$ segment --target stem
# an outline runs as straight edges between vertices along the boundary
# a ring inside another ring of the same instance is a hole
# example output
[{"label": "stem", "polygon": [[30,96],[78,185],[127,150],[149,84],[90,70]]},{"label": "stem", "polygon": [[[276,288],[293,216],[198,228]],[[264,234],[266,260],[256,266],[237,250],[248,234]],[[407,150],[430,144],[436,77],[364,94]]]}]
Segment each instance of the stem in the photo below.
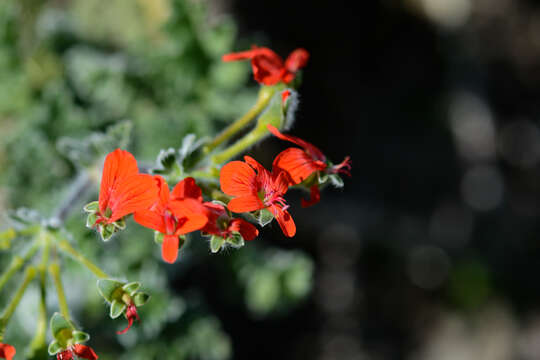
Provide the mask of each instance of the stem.
[{"label": "stem", "polygon": [[256,128],[255,128],[238,141],[227,148],[223,151],[217,154],[211,158],[213,164],[220,164],[234,157],[259,141],[264,137],[268,135],[268,131],[265,124],[262,125],[258,124]]},{"label": "stem", "polygon": [[99,278],[104,279],[110,278],[110,276],[108,275],[96,265],[92,262],[86,258],[72,247],[66,239],[62,239],[57,244],[60,250],[69,255],[75,260],[89,269],[95,276]]},{"label": "stem", "polygon": [[40,300],[38,306],[39,313],[36,333],[29,346],[28,357],[32,357],[35,352],[38,351],[45,346],[47,322],[46,301],[46,275],[49,258],[50,240],[48,236],[45,240],[44,248],[42,254],[42,261],[38,268],[40,284]]},{"label": "stem", "polygon": [[30,266],[26,268],[25,276],[23,282],[18,289],[0,318],[0,342],[3,341],[3,337],[6,325],[16,309],[26,290],[29,284],[33,279],[36,275],[36,270],[34,266]]},{"label": "stem", "polygon": [[40,246],[40,242],[36,238],[30,247],[23,256],[15,255],[8,267],[4,271],[0,276],[0,291],[10,278],[36,253]]},{"label": "stem", "polygon": [[82,171],[76,178],[71,185],[68,193],[54,213],[53,218],[60,226],[66,219],[69,214],[71,209],[79,204],[89,190],[92,189],[92,179],[89,175],[87,171]]},{"label": "stem", "polygon": [[49,266],[49,271],[52,277],[56,287],[59,306],[60,312],[64,318],[68,321],[72,320],[69,313],[69,309],[62,284],[60,272],[60,266],[55,262]]},{"label": "stem", "polygon": [[222,143],[241,130],[266,108],[273,96],[276,90],[274,87],[262,86],[259,91],[257,100],[253,107],[249,109],[247,113],[232,123],[213,139],[214,140],[204,147],[205,154],[210,152]]}]

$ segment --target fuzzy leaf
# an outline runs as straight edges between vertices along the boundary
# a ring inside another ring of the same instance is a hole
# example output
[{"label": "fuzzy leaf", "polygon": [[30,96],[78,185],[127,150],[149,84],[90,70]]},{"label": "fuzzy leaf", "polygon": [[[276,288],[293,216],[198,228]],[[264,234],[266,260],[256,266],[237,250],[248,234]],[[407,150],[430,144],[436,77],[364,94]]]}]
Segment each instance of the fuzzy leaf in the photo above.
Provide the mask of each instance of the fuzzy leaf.
[{"label": "fuzzy leaf", "polygon": [[111,304],[110,311],[110,315],[111,319],[115,319],[121,315],[124,311],[126,309],[126,305],[123,303],[119,301],[115,300],[113,300]]}]

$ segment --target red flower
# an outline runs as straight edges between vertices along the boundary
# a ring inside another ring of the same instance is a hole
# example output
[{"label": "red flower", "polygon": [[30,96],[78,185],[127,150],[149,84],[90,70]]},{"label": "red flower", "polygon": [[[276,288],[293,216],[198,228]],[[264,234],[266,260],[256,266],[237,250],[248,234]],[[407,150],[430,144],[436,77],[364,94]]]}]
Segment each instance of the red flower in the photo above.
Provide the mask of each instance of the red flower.
[{"label": "red flower", "polygon": [[233,61],[250,59],[254,75],[255,80],[266,85],[273,85],[281,81],[288,83],[293,80],[297,71],[306,65],[310,54],[304,49],[300,48],[293,51],[284,62],[281,57],[269,48],[253,46],[251,50],[235,53],[227,54],[222,57],[222,61]]},{"label": "red flower", "polygon": [[67,349],[57,354],[57,360],[72,360],[74,355],[80,358],[91,360],[95,360],[99,358],[98,357],[91,347],[79,344],[75,344]]},{"label": "red flower", "polygon": [[6,359],[8,360],[12,360],[13,357],[16,353],[16,348],[11,345],[3,343],[0,343],[0,358]]},{"label": "red flower", "polygon": [[245,162],[239,161],[233,161],[228,163],[221,169],[220,176],[220,180],[221,188],[224,193],[236,197],[231,200],[227,206],[231,211],[239,213],[253,211],[263,209],[267,209],[273,214],[280,226],[284,234],[289,237],[295,236],[296,228],[295,224],[289,213],[286,211],[288,207],[283,196],[287,192],[290,181],[287,173],[280,171],[271,173],[250,156],[244,156]]},{"label": "red flower", "polygon": [[96,224],[103,223],[109,224],[114,222],[129,214],[148,207],[154,202],[157,195],[157,189],[154,184],[152,176],[139,173],[136,161],[132,154],[124,150],[117,149],[108,154],[105,160],[101,182],[99,198],[99,210]]},{"label": "red flower", "polygon": [[[156,201],[146,209],[137,211],[134,216],[134,220],[141,225],[156,230],[164,235],[162,247],[162,256],[164,261],[171,263],[175,261],[178,255],[179,240],[179,236],[200,229],[206,224],[208,219],[205,214],[205,210],[200,201],[192,198],[184,198],[186,183],[193,184],[198,190],[201,201],[200,191],[192,178],[187,178],[176,185],[172,192],[172,198],[168,186],[163,176],[155,175],[154,180],[159,190],[158,196],[153,200]],[[193,186],[189,185],[189,191],[196,191]],[[181,199],[178,195],[182,195]]]},{"label": "red flower", "polygon": [[116,333],[120,335],[126,333],[131,327],[133,325],[134,319],[137,319],[137,321],[140,321],[135,304],[131,303],[127,307],[125,314],[128,321],[128,324],[126,328]]},{"label": "red flower", "polygon": [[[331,165],[324,154],[315,146],[308,142],[294,136],[283,134],[275,127],[269,124],[267,126],[270,132],[277,137],[283,140],[289,141],[303,148],[288,148],[277,155],[273,163],[273,168],[283,170],[289,174],[293,185],[301,183],[314,173],[319,172],[324,172],[328,174],[335,174],[342,173],[350,176],[351,163],[350,157],[346,157],[343,162],[337,165]],[[311,199],[308,201],[302,199],[302,206],[305,207],[313,205],[320,201],[320,194],[318,185],[311,186]]]},{"label": "red flower", "polygon": [[208,218],[208,223],[200,231],[210,234],[219,236],[225,239],[231,237],[233,232],[237,232],[241,234],[242,238],[247,241],[251,241],[258,236],[258,229],[252,224],[240,218],[231,218],[225,209],[224,206],[210,202],[203,203],[204,204]]}]

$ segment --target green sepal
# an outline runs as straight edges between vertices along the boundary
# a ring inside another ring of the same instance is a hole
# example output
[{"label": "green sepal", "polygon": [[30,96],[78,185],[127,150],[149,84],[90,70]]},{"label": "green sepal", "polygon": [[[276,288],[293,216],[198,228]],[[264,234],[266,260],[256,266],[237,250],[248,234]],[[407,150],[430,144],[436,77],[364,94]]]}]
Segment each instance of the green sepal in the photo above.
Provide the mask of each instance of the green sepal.
[{"label": "green sepal", "polygon": [[318,182],[319,184],[323,184],[327,182],[329,178],[329,175],[323,172],[317,172],[318,176]]},{"label": "green sepal", "polygon": [[146,304],[150,298],[150,295],[147,294],[143,292],[137,292],[133,297],[133,301],[136,307],[138,307],[142,306]]},{"label": "green sepal", "polygon": [[225,239],[219,236],[213,235],[210,240],[210,249],[212,253],[216,253],[220,250],[222,246],[225,242]]},{"label": "green sepal", "polygon": [[124,230],[126,227],[126,223],[124,218],[121,218],[113,223],[113,225],[116,227],[115,231],[117,231],[116,229],[117,229],[120,230]]},{"label": "green sepal", "polygon": [[84,332],[78,330],[74,330],[72,333],[73,342],[78,344],[81,343],[88,341],[90,339],[90,335]]},{"label": "green sepal", "polygon": [[83,208],[84,211],[90,213],[94,213],[98,211],[99,207],[99,203],[98,201],[94,201],[85,205]]},{"label": "green sepal", "polygon": [[111,319],[115,319],[121,315],[124,311],[126,308],[126,304],[125,304],[122,302],[115,300],[113,300],[111,304],[110,310],[110,314],[109,315]]},{"label": "green sepal", "polygon": [[154,234],[154,240],[156,244],[161,245],[163,244],[164,234],[161,233],[157,231],[155,231]]},{"label": "green sepal", "polygon": [[263,227],[269,224],[274,218],[273,214],[269,211],[266,209],[263,209],[259,210],[256,216],[258,223]]},{"label": "green sepal", "polygon": [[111,224],[106,224],[100,228],[100,235],[103,241],[109,241],[116,231],[116,229],[115,225]]},{"label": "green sepal", "polygon": [[[51,332],[54,338],[60,341],[64,340],[71,337],[71,333],[74,329],[71,323],[66,320],[60,313],[54,313],[51,319],[50,324]],[[69,333],[69,336],[66,336],[66,329]]]},{"label": "green sepal", "polygon": [[94,228],[97,220],[98,215],[95,213],[90,213],[87,218],[86,225],[87,228]]},{"label": "green sepal", "polygon": [[0,249],[3,250],[9,249],[11,245],[11,240],[15,238],[16,237],[16,233],[14,229],[10,228],[0,233]]},{"label": "green sepal", "polygon": [[124,284],[120,282],[114,280],[108,279],[101,279],[96,282],[98,283],[97,284],[98,290],[101,296],[110,303],[114,300],[115,293],[119,288],[121,291]]},{"label": "green sepal", "polygon": [[336,174],[332,174],[328,176],[330,180],[330,181],[335,187],[340,188],[344,186],[344,183],[342,179],[339,175]]},{"label": "green sepal", "polygon": [[48,354],[52,356],[65,349],[63,349],[63,348],[57,340],[54,340],[49,344],[48,349]]},{"label": "green sepal", "polygon": [[242,236],[239,232],[233,232],[229,238],[227,238],[227,243],[236,248],[239,248],[244,246],[245,244],[245,242]]},{"label": "green sepal", "polygon": [[125,284],[122,288],[123,290],[131,296],[133,296],[138,289],[140,288],[141,284],[140,282],[132,282]]}]

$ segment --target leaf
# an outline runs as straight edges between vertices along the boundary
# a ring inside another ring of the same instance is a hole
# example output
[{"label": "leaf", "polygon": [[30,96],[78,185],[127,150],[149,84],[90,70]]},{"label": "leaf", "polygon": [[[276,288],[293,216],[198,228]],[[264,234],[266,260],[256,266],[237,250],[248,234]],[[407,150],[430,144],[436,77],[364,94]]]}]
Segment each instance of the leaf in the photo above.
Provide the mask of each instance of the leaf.
[{"label": "leaf", "polygon": [[126,304],[125,304],[122,302],[115,300],[114,299],[111,303],[110,312],[110,317],[111,319],[115,319],[119,317],[122,314],[126,308]]},{"label": "leaf", "polygon": [[131,296],[140,288],[141,284],[140,282],[132,282],[125,284],[122,288],[123,290]]},{"label": "leaf", "polygon": [[214,235],[211,237],[210,244],[210,248],[212,253],[216,253],[220,250],[225,241],[226,240],[221,237]]},{"label": "leaf", "polygon": [[110,303],[114,300],[115,292],[119,289],[121,290],[124,284],[124,283],[109,279],[101,279],[96,282],[98,283],[97,284],[98,290],[101,296]]},{"label": "leaf", "polygon": [[140,293],[136,293],[133,297],[133,300],[135,304],[136,307],[138,307],[142,306],[147,303],[147,302],[150,298],[150,295],[147,294],[142,292],[138,292]]}]

